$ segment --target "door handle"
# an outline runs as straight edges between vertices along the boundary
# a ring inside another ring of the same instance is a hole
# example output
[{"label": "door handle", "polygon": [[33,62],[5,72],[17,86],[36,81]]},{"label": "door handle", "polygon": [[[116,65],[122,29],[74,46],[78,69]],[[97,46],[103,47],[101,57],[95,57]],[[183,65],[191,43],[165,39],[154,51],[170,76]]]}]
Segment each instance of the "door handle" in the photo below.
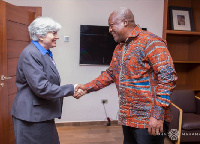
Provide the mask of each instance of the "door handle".
[{"label": "door handle", "polygon": [[3,75],[1,75],[1,80],[7,80],[13,78],[11,77],[6,77]]},{"label": "door handle", "polygon": [[1,83],[0,86],[3,87],[4,87],[4,83]]}]

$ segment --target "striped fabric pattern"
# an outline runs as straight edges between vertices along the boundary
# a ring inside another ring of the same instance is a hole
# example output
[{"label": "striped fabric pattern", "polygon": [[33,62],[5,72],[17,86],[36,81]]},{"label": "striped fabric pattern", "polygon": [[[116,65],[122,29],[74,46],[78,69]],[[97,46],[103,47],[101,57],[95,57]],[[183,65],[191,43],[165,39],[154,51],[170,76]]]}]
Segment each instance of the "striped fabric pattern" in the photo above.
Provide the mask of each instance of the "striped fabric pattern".
[{"label": "striped fabric pattern", "polygon": [[87,87],[88,93],[90,92],[99,90],[109,85],[114,82],[118,91],[119,101],[119,124],[139,128],[148,128],[149,117],[153,117],[159,120],[171,121],[170,108],[170,96],[172,91],[175,87],[175,83],[177,79],[176,72],[174,68],[173,61],[167,48],[166,41],[155,35],[147,31],[144,31],[137,25],[129,37],[126,43],[122,43],[116,46],[113,56],[112,60],[108,69],[98,77],[85,85]]}]

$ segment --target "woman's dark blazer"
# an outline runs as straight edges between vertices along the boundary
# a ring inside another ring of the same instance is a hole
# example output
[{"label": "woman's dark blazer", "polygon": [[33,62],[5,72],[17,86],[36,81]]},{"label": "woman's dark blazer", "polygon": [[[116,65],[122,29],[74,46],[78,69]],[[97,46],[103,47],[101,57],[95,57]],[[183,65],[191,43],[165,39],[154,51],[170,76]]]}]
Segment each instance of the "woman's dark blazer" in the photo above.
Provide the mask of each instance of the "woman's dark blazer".
[{"label": "woman's dark blazer", "polygon": [[33,43],[30,43],[23,51],[21,54],[18,62],[16,76],[17,94],[12,105],[11,114],[15,117],[22,120],[33,122],[39,122],[49,120],[60,117],[62,109],[63,97],[69,96],[74,94],[74,86],[71,84],[67,84],[60,87],[60,77],[58,72],[56,68],[50,58],[48,54],[44,55],[37,49]]}]

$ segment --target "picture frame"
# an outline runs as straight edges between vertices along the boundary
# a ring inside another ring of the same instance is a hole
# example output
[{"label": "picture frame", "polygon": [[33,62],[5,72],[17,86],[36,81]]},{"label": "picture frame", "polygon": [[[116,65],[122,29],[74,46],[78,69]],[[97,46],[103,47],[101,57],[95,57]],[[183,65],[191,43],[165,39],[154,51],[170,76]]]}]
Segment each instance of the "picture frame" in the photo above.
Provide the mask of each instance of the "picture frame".
[{"label": "picture frame", "polygon": [[194,27],[193,16],[192,9],[187,7],[182,7],[170,6],[169,9],[169,13],[171,25],[171,29],[174,30],[193,31],[194,31]]}]

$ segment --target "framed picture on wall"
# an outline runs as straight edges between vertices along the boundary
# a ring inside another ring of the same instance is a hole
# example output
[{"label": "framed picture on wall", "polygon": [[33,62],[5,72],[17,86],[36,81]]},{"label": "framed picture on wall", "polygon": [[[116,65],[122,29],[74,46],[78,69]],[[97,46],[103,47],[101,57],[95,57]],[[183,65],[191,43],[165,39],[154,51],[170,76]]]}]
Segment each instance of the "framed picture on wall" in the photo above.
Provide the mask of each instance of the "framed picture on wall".
[{"label": "framed picture on wall", "polygon": [[184,7],[180,7],[170,6],[169,9],[170,19],[171,25],[171,29],[174,30],[179,30],[190,31],[194,31],[194,27],[193,18],[192,9],[190,8]]}]

